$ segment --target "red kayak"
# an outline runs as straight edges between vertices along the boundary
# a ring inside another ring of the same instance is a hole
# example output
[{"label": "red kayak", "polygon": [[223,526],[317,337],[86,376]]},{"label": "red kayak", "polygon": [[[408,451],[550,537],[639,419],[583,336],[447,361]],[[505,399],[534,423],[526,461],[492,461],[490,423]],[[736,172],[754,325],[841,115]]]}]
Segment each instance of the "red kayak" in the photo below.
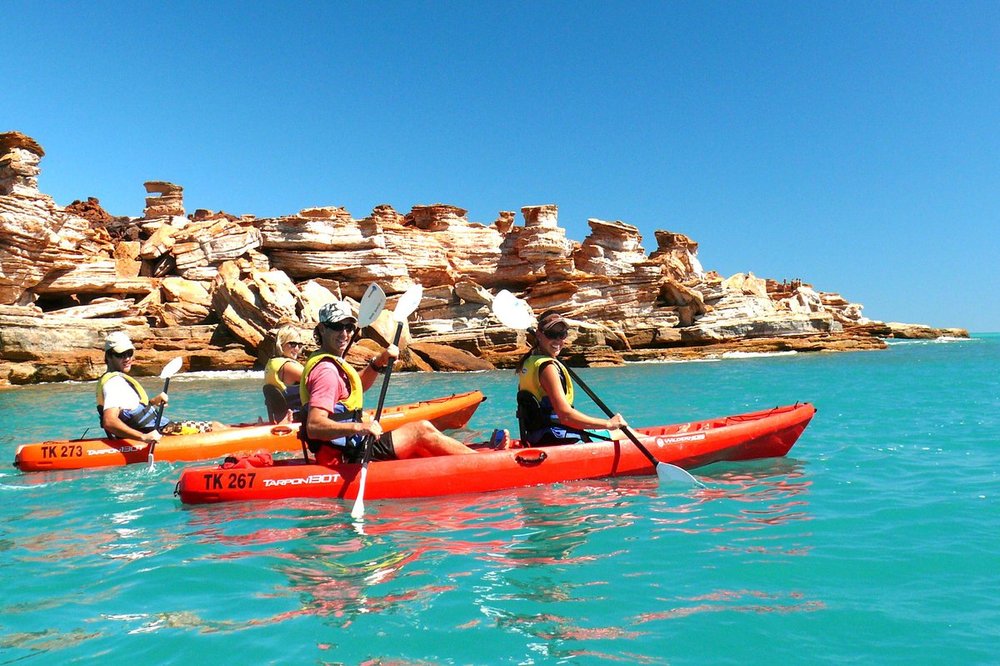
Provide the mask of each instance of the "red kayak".
[{"label": "red kayak", "polygon": [[[299,423],[282,424],[246,424],[204,433],[163,436],[155,448],[155,459],[159,461],[195,461],[263,450],[273,453],[302,451],[298,435]],[[144,442],[126,439],[96,438],[92,439],[57,440],[21,445],[15,453],[14,466],[25,472],[118,466],[148,462],[148,449]],[[426,419],[442,430],[464,427],[485,397],[479,390],[385,408],[381,420],[384,429],[388,431],[416,420]],[[370,417],[374,410],[366,410]]]},{"label": "red kayak", "polygon": [[[477,454],[373,462],[369,465],[365,490],[365,499],[411,498],[491,491],[516,487],[584,479],[656,473],[652,462],[628,439],[616,441],[524,448],[516,440],[500,450],[476,444]],[[814,416],[815,408],[807,402],[767,410],[681,424],[634,429],[641,440],[659,461],[690,469],[720,461],[736,461],[785,456]],[[185,504],[307,497],[353,499],[357,496],[361,465],[344,463],[328,467],[297,460],[278,461],[257,467],[248,462],[232,467],[200,467],[183,470],[175,492]]]}]

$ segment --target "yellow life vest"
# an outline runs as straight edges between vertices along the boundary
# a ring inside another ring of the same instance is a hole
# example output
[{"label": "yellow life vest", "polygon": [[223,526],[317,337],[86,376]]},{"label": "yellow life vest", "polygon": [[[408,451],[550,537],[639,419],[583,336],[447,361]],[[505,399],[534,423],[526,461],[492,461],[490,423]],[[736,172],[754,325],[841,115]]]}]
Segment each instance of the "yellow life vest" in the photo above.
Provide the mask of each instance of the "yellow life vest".
[{"label": "yellow life vest", "polygon": [[310,373],[317,364],[324,361],[332,361],[346,377],[349,391],[348,397],[340,402],[346,412],[354,412],[362,409],[364,388],[359,373],[343,359],[335,355],[323,352],[316,352],[309,357],[305,364],[299,386],[299,391],[302,404],[307,406],[310,396],[307,385],[307,380]]},{"label": "yellow life vest", "polygon": [[98,412],[103,415],[104,398],[103,393],[103,388],[108,381],[116,376],[121,376],[131,385],[138,395],[141,404],[148,405],[148,397],[142,385],[135,379],[128,374],[116,371],[110,371],[101,376],[98,381],[96,389],[96,397]]},{"label": "yellow life vest", "polygon": [[[103,424],[104,400],[103,389],[107,382],[117,376],[122,376],[137,394],[140,403],[137,408],[130,410],[119,410],[119,417],[122,422],[134,429],[143,432],[149,432],[157,427],[157,410],[150,406],[148,397],[142,385],[135,379],[125,373],[117,371],[109,371],[100,377],[97,383],[96,391],[97,411]],[[114,436],[111,432],[107,431],[109,436]]]},{"label": "yellow life vest", "polygon": [[574,400],[574,387],[570,376],[564,366],[556,359],[547,355],[532,355],[525,362],[519,371],[519,391],[523,390],[531,393],[540,403],[548,397],[540,383],[540,373],[546,364],[553,363],[561,375],[562,384],[568,402],[572,407]]},{"label": "yellow life vest", "polygon": [[286,357],[276,357],[269,360],[265,366],[264,370],[265,374],[264,380],[266,384],[274,386],[283,392],[289,387],[280,379],[281,371],[285,364],[294,361]]}]

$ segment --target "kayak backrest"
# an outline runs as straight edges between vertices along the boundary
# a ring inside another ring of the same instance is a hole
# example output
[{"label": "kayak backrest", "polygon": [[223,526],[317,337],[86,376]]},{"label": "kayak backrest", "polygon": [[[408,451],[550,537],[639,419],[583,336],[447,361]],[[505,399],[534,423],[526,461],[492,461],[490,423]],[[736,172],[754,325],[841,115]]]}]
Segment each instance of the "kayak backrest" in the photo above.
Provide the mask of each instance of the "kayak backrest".
[{"label": "kayak backrest", "polygon": [[282,391],[273,385],[265,384],[262,388],[266,408],[269,420],[273,423],[277,423],[283,419],[287,413],[288,407],[286,399]]}]

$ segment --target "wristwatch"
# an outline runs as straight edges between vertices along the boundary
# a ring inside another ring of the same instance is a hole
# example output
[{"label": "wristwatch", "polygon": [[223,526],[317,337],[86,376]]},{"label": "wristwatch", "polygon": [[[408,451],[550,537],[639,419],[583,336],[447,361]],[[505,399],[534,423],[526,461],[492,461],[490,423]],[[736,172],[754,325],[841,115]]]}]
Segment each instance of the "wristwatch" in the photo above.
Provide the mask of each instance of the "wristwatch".
[{"label": "wristwatch", "polygon": [[388,366],[380,366],[376,364],[376,357],[372,357],[370,360],[368,365],[378,374],[383,374],[386,370]]}]

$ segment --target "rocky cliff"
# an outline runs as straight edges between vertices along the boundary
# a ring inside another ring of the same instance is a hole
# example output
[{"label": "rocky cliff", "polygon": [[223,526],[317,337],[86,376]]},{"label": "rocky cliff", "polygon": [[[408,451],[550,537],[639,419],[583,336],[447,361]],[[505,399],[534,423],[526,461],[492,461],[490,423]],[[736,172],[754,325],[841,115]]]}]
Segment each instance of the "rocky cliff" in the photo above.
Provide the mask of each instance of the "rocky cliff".
[{"label": "rocky cliff", "polygon": [[[574,363],[596,365],[638,360],[697,357],[735,351],[804,351],[881,349],[886,337],[964,336],[967,332],[868,321],[860,305],[797,281],[789,284],[742,273],[725,278],[700,266],[697,242],[677,232],[656,231],[656,249],[646,256],[638,228],[620,221],[589,220],[591,232],[582,242],[572,241],[559,225],[556,205],[523,206],[524,226],[515,225],[515,212],[502,210],[490,225],[468,221],[466,210],[445,204],[417,206],[404,215],[383,204],[359,220],[340,207],[311,208],[275,219],[200,210],[186,214],[181,186],[165,182],[146,182],[145,212],[141,218],[112,217],[92,198],[62,207],[37,188],[43,149],[35,140],[18,132],[0,133],[0,385],[95,378],[104,370],[102,340],[112,330],[126,330],[140,350],[134,374],[156,374],[169,359],[182,354],[187,370],[256,368],[271,352],[274,327],[291,320],[310,330],[320,306],[334,297],[360,298],[369,283],[378,282],[391,297],[419,281],[426,294],[404,337],[403,368],[427,370],[467,370],[509,366],[525,349],[523,336],[501,326],[489,312],[493,294],[505,287],[526,298],[537,312],[554,306],[579,323],[568,357]],[[386,312],[351,354],[362,362],[392,328]]]}]

